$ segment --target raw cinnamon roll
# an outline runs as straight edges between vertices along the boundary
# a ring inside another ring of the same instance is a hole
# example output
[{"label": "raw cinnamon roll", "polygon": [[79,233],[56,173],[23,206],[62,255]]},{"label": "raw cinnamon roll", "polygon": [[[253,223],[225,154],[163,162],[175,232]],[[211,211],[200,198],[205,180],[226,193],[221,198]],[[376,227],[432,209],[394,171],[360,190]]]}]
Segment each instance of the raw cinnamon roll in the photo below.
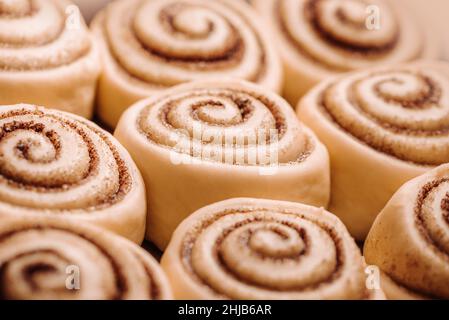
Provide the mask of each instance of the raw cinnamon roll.
[{"label": "raw cinnamon roll", "polygon": [[2,106],[0,110],[0,219],[7,217],[16,217],[27,220],[42,216],[53,216],[64,220],[87,221],[115,232],[139,243],[143,240],[144,235],[146,210],[145,189],[141,176],[127,151],[109,134],[87,120],[67,113],[28,105]]},{"label": "raw cinnamon roll", "polygon": [[120,237],[90,225],[41,217],[31,221],[20,219],[2,219],[0,226],[0,299],[22,300],[33,299],[88,300],[161,299],[170,299],[172,295],[166,277],[155,260],[140,247]]},{"label": "raw cinnamon roll", "polygon": [[100,118],[109,126],[114,127],[125,109],[135,102],[175,85],[195,80],[209,80],[215,78],[238,78],[264,85],[268,89],[279,91],[281,87],[282,69],[280,60],[274,49],[262,23],[251,7],[242,1],[228,0],[211,1],[207,0],[121,0],[112,4],[95,18],[92,27],[98,41],[105,64],[105,69],[101,78],[98,98]]},{"label": "raw cinnamon roll", "polygon": [[297,112],[301,120],[311,127],[328,148],[331,160],[332,183],[330,211],[340,217],[352,234],[359,240],[364,240],[376,216],[395,192],[402,184],[434,167],[449,161],[449,66],[442,63],[419,63],[405,66],[379,68],[358,72],[323,83],[311,91],[300,103]]},{"label": "raw cinnamon roll", "polygon": [[423,298],[430,298],[449,299],[449,165],[443,165],[406,183],[392,198],[376,219],[365,244],[364,252],[368,263],[377,265],[384,271],[389,278],[384,286],[385,292],[389,298],[396,299]]},{"label": "raw cinnamon roll", "polygon": [[70,1],[62,0],[0,0],[0,104],[6,104],[27,103],[47,106],[64,110],[86,117],[91,117],[93,110],[93,106],[96,83],[100,71],[98,55],[87,29],[77,8]]},{"label": "raw cinnamon roll", "polygon": [[342,223],[334,216],[324,210],[296,203],[267,200],[241,198],[228,200],[205,207],[194,213],[179,226],[163,256],[161,264],[169,279],[176,299],[182,299],[356,299],[373,299],[383,297],[381,290],[370,291],[366,287],[365,264],[358,248]]},{"label": "raw cinnamon roll", "polygon": [[438,54],[438,46],[432,35],[424,35],[406,7],[397,5],[395,1],[371,0],[252,0],[254,5],[262,15],[266,18],[278,41],[279,50],[283,60],[285,73],[284,86],[284,95],[293,106],[311,87],[320,81],[336,74],[377,65],[394,64],[400,62],[406,62],[422,58],[435,58]]},{"label": "raw cinnamon roll", "polygon": [[296,201],[319,206],[326,206],[329,198],[329,165],[327,151],[311,131],[300,124],[289,104],[274,93],[266,93],[263,88],[241,81],[227,82],[199,82],[181,85],[154,97],[141,101],[125,112],[114,135],[131,153],[143,175],[147,188],[148,210],[147,237],[162,249],[166,246],[174,229],[189,214],[207,204],[233,197],[245,196]]}]

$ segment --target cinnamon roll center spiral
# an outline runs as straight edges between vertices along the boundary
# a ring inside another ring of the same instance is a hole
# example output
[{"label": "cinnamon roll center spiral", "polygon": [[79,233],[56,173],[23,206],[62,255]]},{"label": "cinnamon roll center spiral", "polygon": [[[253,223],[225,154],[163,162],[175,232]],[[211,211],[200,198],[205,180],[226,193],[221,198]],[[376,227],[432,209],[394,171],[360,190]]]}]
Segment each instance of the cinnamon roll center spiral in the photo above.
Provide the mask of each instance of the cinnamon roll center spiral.
[{"label": "cinnamon roll center spiral", "polygon": [[92,48],[89,36],[83,23],[73,28],[68,28],[66,24],[66,8],[59,2],[52,0],[27,0],[13,1],[1,0],[0,5],[0,70],[9,71],[30,71],[61,67],[72,63],[88,54]]},{"label": "cinnamon roll center spiral", "polygon": [[411,69],[394,69],[385,71],[361,73],[336,81],[323,90],[320,99],[322,108],[338,126],[364,143],[373,148],[400,159],[424,165],[438,165],[449,161],[449,81],[444,75],[434,70],[419,71]]},{"label": "cinnamon roll center spiral", "polygon": [[306,245],[303,239],[298,232],[296,232],[282,225],[269,224],[258,226],[261,228],[250,228],[242,238],[233,240],[246,242],[253,251],[265,256],[270,256],[276,258],[289,257],[301,254],[306,249]]},{"label": "cinnamon roll center spiral", "polygon": [[[116,286],[119,280],[114,278],[116,271],[113,263],[95,243],[65,230],[46,228],[44,229],[25,229],[2,235],[0,239],[0,298],[5,299],[20,299],[39,298],[46,299],[57,298],[74,299],[85,294],[99,294],[100,299],[114,299],[120,289]],[[80,272],[80,283],[83,287],[82,293],[78,290],[68,290],[66,282],[68,275],[66,271],[69,266],[76,266]]]},{"label": "cinnamon roll center spiral", "polygon": [[[158,13],[151,4],[151,2],[147,2],[146,5],[142,6],[136,15],[134,22],[134,29],[141,43],[149,50],[159,55],[186,62],[196,62],[200,60],[211,62],[217,62],[221,60],[227,60],[230,54],[237,51],[242,42],[238,32],[226,18],[222,16],[219,12],[206,6],[197,5],[186,3],[175,3],[167,5],[160,9],[159,16],[152,16]],[[153,29],[147,28],[149,19],[158,21],[157,27]]]},{"label": "cinnamon roll center spiral", "polygon": [[[221,263],[222,267],[238,279],[245,279],[248,284],[272,290],[301,290],[316,283],[325,282],[336,269],[336,253],[333,241],[324,231],[305,221],[292,225],[289,219],[279,221],[268,219],[266,214],[263,221],[255,220],[239,220],[240,224],[222,224],[222,234],[224,238],[221,243],[219,238],[209,238],[207,231],[198,239],[199,243],[205,240],[218,244],[216,265]],[[312,259],[310,251],[316,249],[321,246],[329,247],[328,251],[324,253],[314,252]],[[277,269],[283,276],[270,276],[273,268]],[[212,248],[208,247],[203,256],[211,253]]]},{"label": "cinnamon roll center spiral", "polygon": [[265,156],[269,152],[275,152],[280,164],[299,161],[310,149],[308,138],[293,115],[290,107],[285,103],[273,100],[255,92],[225,88],[203,89],[199,88],[169,95],[153,102],[141,111],[138,121],[139,129],[151,141],[163,147],[194,157],[200,157],[206,160],[229,163],[230,158],[232,164],[251,165],[266,165],[268,160]]},{"label": "cinnamon roll center spiral", "polygon": [[[61,144],[74,143],[74,145],[83,145],[87,142],[82,140],[76,135],[72,141],[60,141],[61,131],[60,123],[54,122],[57,127],[47,128],[44,124],[31,121],[29,122],[13,122],[5,123],[0,130],[0,147],[2,151],[1,164],[0,172],[4,177],[22,184],[34,187],[54,188],[65,184],[70,185],[82,179],[88,174],[89,167],[89,163],[86,163],[90,156],[89,151],[87,147],[82,148],[79,153],[80,157],[73,157],[72,153],[61,154]],[[54,161],[59,161],[59,166],[55,165]],[[46,166],[49,170],[41,170]]]},{"label": "cinnamon roll center spiral", "polygon": [[160,299],[167,294],[160,281],[158,272],[146,261],[142,253],[128,243],[114,236],[106,234],[79,226],[64,226],[55,222],[48,221],[34,225],[14,223],[3,225],[0,231],[0,299],[83,299],[91,300],[142,299]]},{"label": "cinnamon roll center spiral", "polygon": [[[348,280],[345,268],[355,267],[356,272],[363,273],[361,261],[354,261],[355,265],[348,265],[349,254],[345,244],[347,240],[335,228],[333,224],[318,215],[308,215],[281,209],[277,210],[273,208],[244,207],[239,209],[230,207],[210,214],[192,224],[183,239],[180,255],[182,263],[193,279],[213,291],[216,295],[230,299],[281,298],[298,299],[320,293],[322,297],[363,297],[366,293],[358,274],[351,273],[352,280]],[[346,286],[343,293],[338,290]]]},{"label": "cinnamon roll center spiral", "polygon": [[268,60],[266,45],[251,21],[231,4],[224,1],[184,0],[168,0],[137,1],[133,0],[119,2],[108,8],[104,16],[103,29],[107,44],[117,65],[133,77],[145,83],[161,86],[170,86],[207,77],[214,78],[218,76],[238,78],[256,82],[263,80],[266,73],[266,64],[272,62]]},{"label": "cinnamon roll center spiral", "polygon": [[0,201],[13,205],[32,208],[69,210],[74,209],[85,209],[110,205],[123,198],[131,188],[131,177],[126,163],[107,135],[100,130],[86,123],[66,117],[61,114],[49,112],[31,108],[18,109],[0,114]]},{"label": "cinnamon roll center spiral", "polygon": [[368,1],[354,0],[309,0],[306,9],[306,16],[310,19],[309,23],[313,25],[318,35],[325,41],[339,48],[343,49],[369,53],[381,52],[389,49],[395,43],[397,36],[397,26],[394,22],[395,20],[391,15],[389,10],[382,11],[383,16],[382,19],[382,28],[374,32],[367,27],[367,9],[370,4]]},{"label": "cinnamon roll center spiral", "polygon": [[280,0],[274,2],[275,17],[279,31],[293,51],[302,59],[306,58],[326,68],[337,72],[363,68],[378,62],[391,59],[403,61],[408,61],[417,54],[413,48],[408,52],[399,46],[403,30],[400,19],[385,1],[372,0],[368,1],[362,0]]}]

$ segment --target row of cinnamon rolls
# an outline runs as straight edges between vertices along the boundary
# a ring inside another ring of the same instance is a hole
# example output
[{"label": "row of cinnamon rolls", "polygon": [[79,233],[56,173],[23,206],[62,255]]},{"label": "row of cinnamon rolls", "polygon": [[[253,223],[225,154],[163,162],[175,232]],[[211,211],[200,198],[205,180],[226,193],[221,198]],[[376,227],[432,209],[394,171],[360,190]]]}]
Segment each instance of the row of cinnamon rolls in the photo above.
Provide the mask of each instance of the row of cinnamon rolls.
[{"label": "row of cinnamon rolls", "polygon": [[15,218],[2,219],[0,227],[0,299],[170,299],[174,297],[180,299],[364,299],[415,299],[448,298],[447,285],[448,165],[438,168],[405,184],[395,195],[379,216],[365,244],[365,262],[355,242],[339,219],[324,209],[291,202],[243,198],[226,200],[203,208],[192,214],[179,226],[162,258],[161,267],[145,251],[132,242],[92,225],[51,217],[37,217],[27,220]]},{"label": "row of cinnamon rolls", "polygon": [[[96,101],[99,119],[110,128],[114,128],[124,110],[137,101],[178,84],[198,80],[208,81],[219,78],[237,78],[253,82],[284,95],[293,106],[313,85],[330,76],[377,65],[403,63],[425,58],[438,58],[440,52],[438,42],[421,30],[407,9],[390,0],[269,0],[251,1],[251,6],[242,0],[222,0],[218,1],[196,0],[115,0],[96,16],[89,31],[77,8],[68,0],[26,0],[10,1],[2,0],[0,6],[0,104],[27,103],[49,106],[90,118]],[[376,28],[376,21],[382,21],[381,28]],[[366,11],[370,8],[376,8],[373,12]]]}]

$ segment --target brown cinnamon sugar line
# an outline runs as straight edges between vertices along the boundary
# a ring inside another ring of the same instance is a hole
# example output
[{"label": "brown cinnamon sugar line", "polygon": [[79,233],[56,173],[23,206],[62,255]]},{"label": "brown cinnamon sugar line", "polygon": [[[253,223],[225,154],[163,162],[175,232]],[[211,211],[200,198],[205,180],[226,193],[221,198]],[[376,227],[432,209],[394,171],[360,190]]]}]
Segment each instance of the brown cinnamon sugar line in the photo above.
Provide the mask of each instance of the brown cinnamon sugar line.
[{"label": "brown cinnamon sugar line", "polygon": [[443,211],[443,216],[445,220],[449,227],[449,190],[445,198],[442,200],[441,207]]},{"label": "brown cinnamon sugar line", "polygon": [[[414,214],[415,216],[415,223],[419,231],[423,238],[429,245],[439,256],[444,255],[445,259],[449,262],[449,252],[447,252],[444,246],[440,244],[438,240],[433,238],[429,230],[426,228],[425,223],[423,216],[422,208],[424,204],[433,190],[439,186],[444,183],[449,183],[449,179],[447,178],[432,181],[423,186],[419,193],[416,201]],[[449,193],[440,205],[440,208],[443,212],[444,219],[449,228],[449,218],[448,220],[449,213],[447,205],[449,200]]]},{"label": "brown cinnamon sugar line", "polygon": [[149,289],[149,296],[150,296],[152,300],[162,300],[162,294],[161,289],[157,284],[159,283],[156,281],[157,277],[154,274],[153,270],[137,255],[135,255],[144,268],[146,274],[150,280],[151,285]]},{"label": "brown cinnamon sugar line", "polygon": [[[230,228],[223,230],[222,234],[218,242],[214,244],[214,249],[213,256],[217,257],[214,261],[219,265],[221,269],[231,277],[236,279],[240,282],[263,290],[271,290],[279,292],[298,292],[311,290],[315,289],[324,284],[331,283],[340,276],[343,269],[344,263],[342,256],[342,241],[332,229],[315,221],[312,222],[319,225],[332,239],[335,245],[336,253],[336,266],[334,270],[327,279],[318,283],[306,286],[287,289],[264,287],[259,284],[237,276],[226,264],[221,257],[220,246],[223,240],[233,231],[245,225],[257,222],[266,222],[279,223],[296,230],[300,237],[304,242],[305,246],[304,250],[298,255],[294,257],[275,259],[276,261],[299,260],[301,256],[305,256],[310,254],[310,243],[314,239],[309,239],[305,230],[285,221],[281,222],[275,219],[267,219],[252,217],[235,224]],[[185,268],[191,275],[194,279],[219,295],[223,294],[218,292],[197,274],[193,268],[191,261],[192,250],[200,234],[215,222],[228,215],[256,212],[269,212],[270,210],[263,208],[247,208],[240,209],[231,209],[218,213],[214,213],[214,218],[203,221],[187,234],[183,242],[180,253],[181,260]],[[305,219],[305,217],[285,210],[278,211],[283,214],[292,215],[296,218],[301,219]],[[263,260],[271,258],[262,255],[259,257]]]}]

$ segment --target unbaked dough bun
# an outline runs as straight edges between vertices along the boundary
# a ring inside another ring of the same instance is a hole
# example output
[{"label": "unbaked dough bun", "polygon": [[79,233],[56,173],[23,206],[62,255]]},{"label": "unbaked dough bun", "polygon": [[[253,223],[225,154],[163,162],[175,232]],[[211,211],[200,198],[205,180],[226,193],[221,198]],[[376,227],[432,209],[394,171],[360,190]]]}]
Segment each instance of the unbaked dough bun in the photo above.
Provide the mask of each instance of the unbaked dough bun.
[{"label": "unbaked dough bun", "polygon": [[189,217],[178,227],[162,259],[161,265],[168,277],[176,299],[242,299],[246,300],[261,299],[265,300],[280,299],[380,299],[384,296],[381,290],[368,290],[366,285],[365,264],[359,249],[345,227],[339,219],[325,210],[297,203],[268,200],[240,198],[223,201],[200,209]]},{"label": "unbaked dough bun", "polygon": [[285,100],[261,87],[242,81],[208,81],[180,85],[161,94],[139,102],[125,112],[116,129],[115,136],[128,150],[136,162],[144,178],[147,188],[148,209],[147,238],[163,249],[167,245],[173,231],[182,220],[197,209],[214,202],[230,198],[243,196],[296,201],[318,206],[327,206],[329,198],[329,162],[327,150],[309,129],[299,123],[292,108]]},{"label": "unbaked dough bun", "polygon": [[319,138],[328,148],[331,160],[332,185],[330,211],[340,217],[354,237],[359,240],[364,240],[375,218],[398,188],[407,181],[439,165],[449,162],[449,67],[446,63],[420,62],[401,66],[376,68],[357,72],[324,82],[312,90],[300,103],[297,110],[298,117],[315,132]]},{"label": "unbaked dough bun", "polygon": [[383,281],[383,288],[387,296],[392,299],[419,299],[428,298],[449,299],[449,165],[445,164],[408,182],[399,189],[379,215],[370,232],[366,241],[364,251],[366,259],[369,264],[377,265],[386,275],[386,280]]},{"label": "unbaked dough bun", "polygon": [[80,115],[87,118],[92,116],[96,86],[101,67],[98,51],[78,9],[70,1],[62,0],[0,0],[0,105],[23,103],[37,104],[59,109]]},{"label": "unbaked dough bun", "polygon": [[167,278],[156,261],[148,253],[132,242],[93,226],[73,221],[64,221],[49,217],[41,217],[34,219],[2,219],[0,226],[0,299],[23,300],[31,299],[40,300],[54,299],[61,300],[125,300],[171,299],[172,295]]},{"label": "unbaked dough bun", "polygon": [[28,105],[16,105],[0,107],[0,220],[9,217],[21,218],[25,221],[42,216],[52,216],[61,220],[86,221],[115,232],[139,244],[144,239],[146,209],[145,188],[140,173],[127,151],[120,145],[114,137],[91,122],[80,117],[64,112]]}]

